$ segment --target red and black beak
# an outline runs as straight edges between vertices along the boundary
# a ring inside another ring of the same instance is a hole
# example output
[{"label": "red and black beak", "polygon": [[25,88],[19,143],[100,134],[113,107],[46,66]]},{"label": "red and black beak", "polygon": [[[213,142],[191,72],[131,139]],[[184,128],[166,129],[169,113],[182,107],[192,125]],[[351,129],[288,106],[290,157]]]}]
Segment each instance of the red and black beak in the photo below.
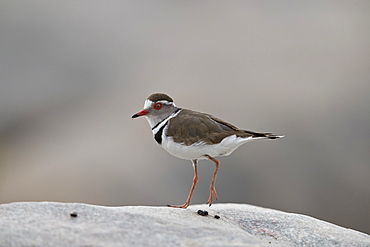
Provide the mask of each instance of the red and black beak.
[{"label": "red and black beak", "polygon": [[148,114],[148,111],[144,109],[144,110],[141,111],[133,115],[132,118],[136,118],[142,116],[146,116],[144,115]]}]

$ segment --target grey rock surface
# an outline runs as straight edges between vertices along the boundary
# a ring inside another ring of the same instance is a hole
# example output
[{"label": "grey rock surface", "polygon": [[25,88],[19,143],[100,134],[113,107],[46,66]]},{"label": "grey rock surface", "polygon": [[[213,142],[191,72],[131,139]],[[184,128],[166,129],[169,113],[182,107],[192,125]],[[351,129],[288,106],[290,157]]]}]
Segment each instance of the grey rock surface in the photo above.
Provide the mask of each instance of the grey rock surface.
[{"label": "grey rock surface", "polygon": [[[186,209],[180,209],[164,207],[134,206],[110,207],[73,203],[39,202],[21,202],[0,205],[0,246],[8,247],[17,246],[141,246],[370,246],[370,236],[366,234],[302,215],[284,212],[243,204],[215,204],[210,208],[205,205],[193,205]],[[207,216],[198,215],[198,210],[209,211]],[[219,216],[218,220],[215,215]]]}]

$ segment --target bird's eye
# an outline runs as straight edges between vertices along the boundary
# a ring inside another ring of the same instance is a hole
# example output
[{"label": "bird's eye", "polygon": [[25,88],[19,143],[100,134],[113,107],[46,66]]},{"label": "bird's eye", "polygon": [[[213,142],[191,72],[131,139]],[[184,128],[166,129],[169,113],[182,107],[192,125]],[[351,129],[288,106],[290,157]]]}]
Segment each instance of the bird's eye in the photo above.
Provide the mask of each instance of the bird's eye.
[{"label": "bird's eye", "polygon": [[157,103],[154,105],[154,109],[158,110],[162,108],[162,103]]}]

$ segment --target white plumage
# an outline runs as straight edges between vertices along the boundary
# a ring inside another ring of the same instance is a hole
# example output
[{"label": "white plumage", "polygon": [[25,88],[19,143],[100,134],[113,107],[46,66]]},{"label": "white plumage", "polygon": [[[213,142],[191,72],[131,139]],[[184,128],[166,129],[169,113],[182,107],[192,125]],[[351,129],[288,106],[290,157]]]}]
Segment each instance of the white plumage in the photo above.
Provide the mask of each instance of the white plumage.
[{"label": "white plumage", "polygon": [[223,139],[220,143],[211,145],[206,144],[202,142],[195,143],[191,145],[187,146],[180,143],[174,142],[172,137],[167,137],[165,133],[166,133],[167,125],[162,134],[162,147],[168,152],[172,155],[179,158],[188,160],[199,159],[207,159],[206,154],[213,157],[224,156],[228,156],[234,151],[241,145],[245,143],[259,138],[251,138],[253,137],[243,138],[237,137],[236,135],[232,135]]}]

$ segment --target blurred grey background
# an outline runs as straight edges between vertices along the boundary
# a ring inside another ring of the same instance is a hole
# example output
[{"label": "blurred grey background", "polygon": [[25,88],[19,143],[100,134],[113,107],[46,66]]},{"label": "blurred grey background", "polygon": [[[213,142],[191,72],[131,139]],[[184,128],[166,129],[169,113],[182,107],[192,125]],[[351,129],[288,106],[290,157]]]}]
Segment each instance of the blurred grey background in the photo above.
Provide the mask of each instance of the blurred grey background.
[{"label": "blurred grey background", "polygon": [[[177,159],[167,153],[154,141],[146,119],[131,120],[131,115],[142,109],[144,101],[152,92],[164,92],[173,97],[178,106],[209,113],[245,129],[285,134],[286,138],[274,141],[258,141],[242,146],[230,156],[221,158],[221,167],[216,186],[220,202],[238,202],[305,214],[370,234],[370,1],[105,1],[4,1],[0,2],[0,202],[35,201],[81,202],[103,205],[160,205],[184,203],[191,185],[193,173],[190,161]],[[200,181],[191,203],[206,203],[214,165],[211,161],[200,161]]]}]

